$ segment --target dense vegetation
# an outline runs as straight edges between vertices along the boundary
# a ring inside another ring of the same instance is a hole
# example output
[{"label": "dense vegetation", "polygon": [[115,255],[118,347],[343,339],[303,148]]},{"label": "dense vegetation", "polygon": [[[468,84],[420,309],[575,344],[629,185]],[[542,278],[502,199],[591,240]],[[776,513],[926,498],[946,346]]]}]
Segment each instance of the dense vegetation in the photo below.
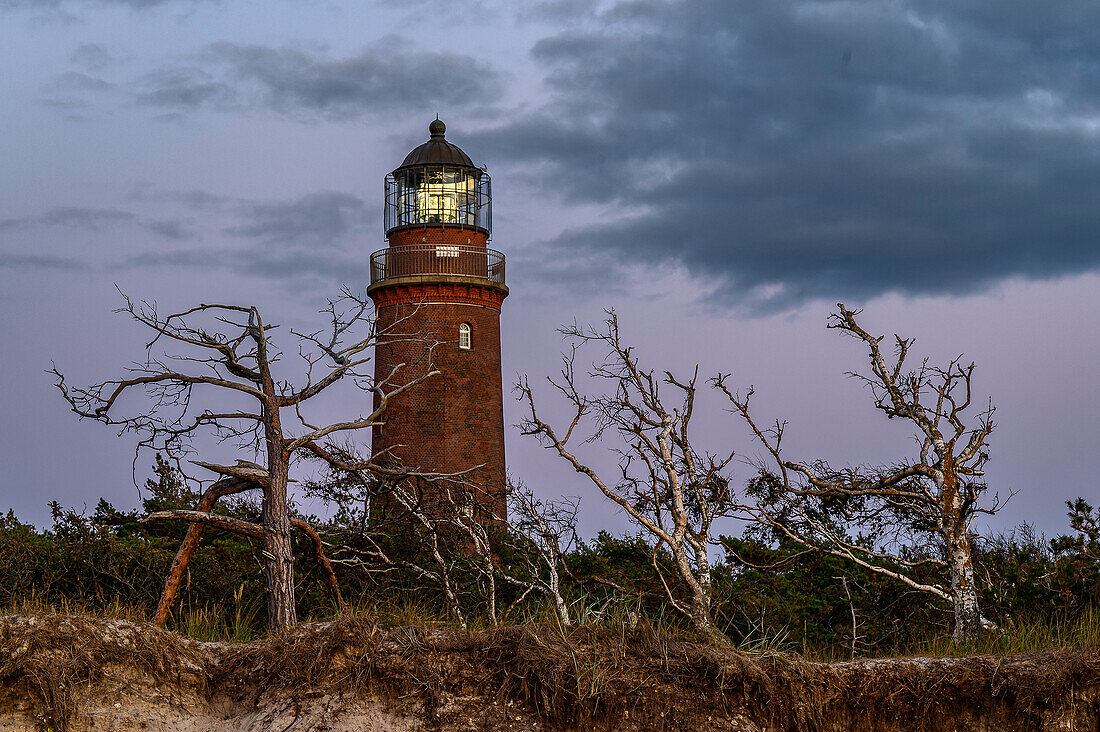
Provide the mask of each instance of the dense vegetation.
[{"label": "dense vegetation", "polygon": [[[724,632],[743,649],[796,651],[818,658],[935,652],[951,634],[951,610],[900,584],[834,557],[802,552],[756,528],[736,537],[721,537],[727,555],[715,565],[715,619]],[[141,524],[138,519],[152,511],[194,505],[195,499],[165,463],[158,461],[141,509],[121,510],[102,500],[88,516],[52,503],[53,526],[40,531],[9,513],[0,519],[0,607],[15,609],[30,606],[150,616],[157,604],[166,573],[187,527],[183,523]],[[1098,624],[1091,611],[1100,601],[1100,512],[1080,499],[1069,505],[1069,532],[1048,540],[1024,524],[1008,534],[974,540],[976,567],[987,614],[1011,637],[1030,636],[1026,643],[1057,645],[1075,642],[1074,633],[1095,634]],[[672,632],[689,628],[683,617],[668,608],[660,578],[653,569],[652,546],[641,536],[601,534],[572,548],[564,557],[563,589],[575,621],[596,623],[611,616],[642,617]],[[263,580],[259,568],[257,540],[209,529],[189,568],[170,626],[196,637],[244,639],[261,633],[264,627]],[[396,622],[447,622],[447,605],[438,589],[399,567],[380,574],[337,563],[336,570],[344,596],[356,610]],[[303,619],[333,618],[337,609],[305,537],[295,537],[298,610]],[[534,593],[519,602],[520,588],[501,586],[497,603],[504,623],[551,615]],[[245,499],[225,502],[218,511],[254,520],[260,508]],[[456,579],[466,590],[467,615],[478,623],[476,576]],[[411,535],[391,540],[407,543],[392,550],[413,555],[423,550]],[[674,571],[664,571],[665,580],[673,582]],[[657,564],[667,563],[669,558],[658,553]]]}]

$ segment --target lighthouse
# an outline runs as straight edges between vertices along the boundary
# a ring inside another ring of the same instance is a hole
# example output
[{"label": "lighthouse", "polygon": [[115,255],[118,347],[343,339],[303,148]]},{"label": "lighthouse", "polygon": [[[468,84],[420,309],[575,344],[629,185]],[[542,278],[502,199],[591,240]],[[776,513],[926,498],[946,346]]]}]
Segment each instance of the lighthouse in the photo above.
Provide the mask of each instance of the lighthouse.
[{"label": "lighthouse", "polygon": [[461,476],[455,480],[421,483],[421,505],[431,513],[449,509],[444,491],[450,491],[458,508],[475,510],[481,520],[505,519],[505,468],[500,313],[506,295],[504,255],[488,246],[492,228],[491,176],[461,149],[445,139],[446,125],[437,118],[429,124],[430,140],[414,148],[385,179],[384,222],[388,246],[371,254],[371,277],[367,293],[374,303],[376,320],[375,381],[387,392],[432,368],[440,372],[393,399],[372,434],[373,455],[418,471]]}]

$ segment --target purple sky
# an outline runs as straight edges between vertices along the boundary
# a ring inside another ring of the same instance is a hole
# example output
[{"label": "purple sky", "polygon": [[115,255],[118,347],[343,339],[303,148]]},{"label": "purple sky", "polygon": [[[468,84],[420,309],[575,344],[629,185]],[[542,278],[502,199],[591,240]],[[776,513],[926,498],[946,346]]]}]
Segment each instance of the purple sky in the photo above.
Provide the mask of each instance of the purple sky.
[{"label": "purple sky", "polygon": [[[624,330],[653,368],[731,372],[737,386],[756,385],[758,415],[787,418],[790,455],[846,463],[877,463],[913,454],[909,430],[876,414],[865,391],[843,372],[864,367],[865,351],[823,325],[833,302],[864,307],[868,329],[917,337],[915,353],[942,360],[963,352],[977,363],[976,388],[999,408],[987,478],[993,491],[1019,493],[989,530],[1031,521],[1048,534],[1066,530],[1064,499],[1098,494],[1090,463],[1100,430],[1100,345],[1100,6],[1091,0],[917,1],[456,2],[352,3],[317,0],[0,0],[0,161],[0,464],[0,507],[45,524],[48,499],[90,508],[101,495],[124,507],[135,504],[131,440],[69,414],[45,372],[53,360],[76,384],[109,378],[141,355],[144,334],[116,314],[118,288],[171,309],[212,300],[258,305],[270,320],[306,328],[318,322],[317,308],[343,285],[364,289],[368,253],[383,246],[381,182],[440,114],[452,139],[494,175],[494,246],[507,254],[510,291],[503,318],[504,382],[556,371],[560,323],[599,321],[604,307],[617,308]],[[583,496],[582,532],[627,526],[574,472],[510,428],[509,469],[541,493]],[[695,430],[705,447],[759,453],[737,422],[710,399]],[[600,466],[610,465],[603,445],[581,451]],[[506,420],[515,424],[522,412],[506,395]],[[136,474],[143,481],[152,456],[142,456]]]}]

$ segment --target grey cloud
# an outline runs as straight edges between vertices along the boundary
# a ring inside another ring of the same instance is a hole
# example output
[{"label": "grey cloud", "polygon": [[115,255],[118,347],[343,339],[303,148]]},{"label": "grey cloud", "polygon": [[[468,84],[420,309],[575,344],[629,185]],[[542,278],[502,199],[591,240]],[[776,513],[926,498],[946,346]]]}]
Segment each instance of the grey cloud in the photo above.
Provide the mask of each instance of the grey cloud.
[{"label": "grey cloud", "polygon": [[190,120],[187,114],[183,112],[171,112],[169,113],[162,113],[154,115],[150,118],[154,121],[165,124],[185,124]]},{"label": "grey cloud", "polygon": [[55,77],[41,88],[50,95],[39,100],[40,104],[63,113],[66,119],[73,121],[80,121],[87,118],[83,113],[93,108],[93,104],[88,100],[94,95],[114,91],[117,86],[109,81],[78,72],[66,72]]},{"label": "grey cloud", "polygon": [[399,27],[405,27],[422,23],[425,16],[430,16],[435,22],[448,25],[456,29],[472,23],[483,24],[492,24],[495,18],[501,15],[501,7],[508,7],[508,2],[502,3],[497,0],[465,0],[461,3],[456,3],[451,0],[405,0],[400,7],[407,12]]},{"label": "grey cloud", "polygon": [[26,218],[11,218],[7,219],[0,219],[0,232],[10,229],[21,227],[33,221],[32,219]]},{"label": "grey cloud", "polygon": [[369,264],[366,257],[334,256],[330,253],[318,257],[316,252],[301,250],[280,252],[266,252],[261,256],[254,256],[256,252],[249,252],[234,258],[233,266],[241,273],[270,278],[293,280],[307,278],[313,278],[335,284],[365,283],[369,282]]},{"label": "grey cloud", "polygon": [[195,67],[180,67],[160,70],[146,76],[142,83],[145,90],[136,94],[137,103],[149,106],[194,109],[207,104],[222,105],[233,103],[234,93],[228,85],[215,79],[213,75],[203,69]]},{"label": "grey cloud", "polygon": [[164,252],[145,252],[127,257],[123,263],[124,267],[146,268],[151,267],[180,267],[207,270],[222,269],[226,268],[228,258],[225,251],[206,248],[196,248],[185,250],[179,250]]},{"label": "grey cloud", "polygon": [[249,222],[226,229],[226,233],[278,243],[326,247],[333,245],[351,229],[363,223],[368,219],[365,202],[353,196],[336,192],[321,192],[285,202],[259,202],[245,204],[242,208]]},{"label": "grey cloud", "polygon": [[183,268],[204,271],[220,271],[284,281],[318,280],[336,284],[369,282],[369,265],[365,256],[359,257],[341,253],[326,252],[322,255],[307,249],[281,249],[255,245],[235,249],[227,248],[196,248],[163,252],[146,252],[126,258],[122,263],[122,267],[143,268]]},{"label": "grey cloud", "polygon": [[229,197],[219,195],[200,190],[193,190],[181,192],[171,192],[167,195],[181,201],[189,207],[195,210],[220,210],[225,208],[229,204],[233,203],[236,200]]},{"label": "grey cloud", "polygon": [[174,220],[153,220],[144,223],[145,227],[151,231],[169,239],[180,240],[190,238],[194,236],[180,221]]},{"label": "grey cloud", "polygon": [[55,207],[33,220],[37,223],[49,225],[60,225],[97,231],[101,230],[103,226],[133,221],[136,217],[132,212],[123,211],[112,209],[94,209],[75,207]]},{"label": "grey cloud", "polygon": [[[74,97],[48,97],[39,100],[39,103],[47,107],[65,112],[73,112],[77,110],[89,109],[91,106],[88,102],[82,99]],[[81,117],[73,117],[78,119]]]},{"label": "grey cloud", "polygon": [[530,2],[519,8],[519,16],[525,20],[548,21],[556,23],[562,23],[583,18],[588,18],[594,15],[598,8],[598,4],[592,0],[545,0],[537,2]]},{"label": "grey cloud", "polygon": [[211,45],[201,57],[202,65],[165,68],[145,78],[136,100],[143,105],[189,109],[205,106],[228,108],[264,108],[291,115],[307,114],[338,118],[351,118],[378,112],[433,103],[449,107],[483,104],[493,99],[499,84],[497,73],[471,57],[448,52],[418,52],[406,50],[404,40],[390,38],[358,55],[337,59],[304,50],[222,42]]},{"label": "grey cloud", "polygon": [[568,256],[550,256],[541,248],[533,248],[507,253],[510,286],[519,285],[527,295],[542,298],[554,302],[559,302],[564,294],[586,297],[598,292],[602,297],[621,298],[637,296],[638,292],[631,292],[628,271],[604,252],[588,250],[582,247],[573,247]]},{"label": "grey cloud", "polygon": [[116,64],[117,60],[109,50],[100,44],[84,43],[76,47],[69,57],[70,63],[94,72],[100,72]]},{"label": "grey cloud", "polygon": [[621,2],[603,11],[599,22],[544,38],[531,50],[554,94],[544,110],[467,137],[491,162],[541,166],[540,180],[566,200],[599,202],[631,213],[572,230],[548,243],[553,256],[598,256],[613,268],[640,262],[682,262],[691,272],[722,279],[718,297],[750,307],[781,308],[815,297],[868,297],[885,292],[960,293],[982,289],[1007,277],[1054,277],[1100,267],[1100,147],[1096,146],[1100,103],[1100,5],[1082,0],[1051,4],[1012,0],[1011,9],[972,1],[911,0],[897,3],[812,2],[764,3]]},{"label": "grey cloud", "polygon": [[76,207],[55,207],[38,216],[16,218],[0,220],[0,231],[30,225],[56,225],[100,231],[105,226],[129,222],[136,220],[136,215],[130,212],[113,209],[96,209]]},{"label": "grey cloud", "polygon": [[0,252],[0,270],[11,269],[65,270],[70,271],[88,269],[85,263],[72,258],[66,258],[48,255],[29,255]]},{"label": "grey cloud", "polygon": [[57,76],[47,87],[52,90],[91,91],[97,92],[114,90],[116,85],[103,79],[78,72],[67,72]]},{"label": "grey cloud", "polygon": [[0,10],[56,10],[60,11],[69,8],[77,8],[83,6],[125,6],[137,10],[143,10],[173,3],[184,4],[193,4],[201,2],[215,2],[219,0],[0,0]]},{"label": "grey cloud", "polygon": [[6,219],[0,220],[0,232],[11,229],[32,226],[61,226],[88,231],[99,232],[112,227],[136,224],[167,239],[179,240],[189,238],[194,236],[181,221],[156,219],[146,220],[141,219],[133,212],[114,209],[98,209],[75,207],[55,207],[37,216]]},{"label": "grey cloud", "polygon": [[199,189],[185,190],[164,190],[153,188],[153,183],[143,182],[134,187],[129,196],[130,200],[145,203],[176,205],[181,205],[189,210],[207,213],[225,211],[249,202],[236,198],[213,193]]},{"label": "grey cloud", "polygon": [[228,197],[215,194],[200,190],[187,191],[167,194],[171,197],[174,197],[181,201],[191,208],[197,210],[202,210],[221,209],[234,200]]},{"label": "grey cloud", "polygon": [[[250,201],[197,190],[185,191],[164,191],[139,189],[129,197],[141,214],[124,210],[75,207],[55,207],[39,215],[0,219],[0,232],[34,226],[61,226],[97,232],[116,226],[138,227],[166,239],[178,241],[202,238],[204,232],[194,230],[197,221],[207,229],[216,228],[215,220],[227,221],[220,232],[253,241],[272,251],[276,248],[283,252],[339,249],[348,235],[366,226],[377,224],[378,214],[362,200],[349,194],[332,191],[324,191],[289,200]],[[171,264],[187,264],[191,266],[214,264],[215,260],[201,259],[196,261],[164,260]],[[132,259],[132,264],[158,263],[160,259],[139,257]],[[150,215],[146,212],[159,210],[162,215]],[[162,252],[156,257],[166,257],[170,254]]]},{"label": "grey cloud", "polygon": [[[170,250],[145,251],[122,260],[121,266],[140,268],[185,268],[206,271],[218,270],[290,282],[308,279],[336,283],[365,280],[369,275],[367,256],[360,246],[348,242],[349,235],[377,220],[363,201],[351,195],[332,191],[317,193],[286,201],[242,201],[200,191],[174,192],[142,193],[139,198],[179,204],[188,208],[232,216],[239,222],[222,229],[222,233],[246,240],[242,245],[192,246]],[[176,233],[175,221],[147,223],[147,228],[163,223],[160,233],[167,236]],[[187,236],[180,223],[180,234]]]}]

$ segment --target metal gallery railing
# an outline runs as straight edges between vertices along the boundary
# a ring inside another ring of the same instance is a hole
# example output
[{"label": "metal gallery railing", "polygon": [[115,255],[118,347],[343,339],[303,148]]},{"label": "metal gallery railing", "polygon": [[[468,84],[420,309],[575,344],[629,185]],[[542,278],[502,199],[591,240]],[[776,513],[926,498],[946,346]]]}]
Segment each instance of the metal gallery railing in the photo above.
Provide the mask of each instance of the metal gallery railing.
[{"label": "metal gallery railing", "polygon": [[443,275],[482,278],[497,284],[505,284],[505,258],[501,252],[481,246],[465,245],[410,245],[389,247],[375,252],[370,256],[371,272],[371,284],[405,277],[431,275]]}]

